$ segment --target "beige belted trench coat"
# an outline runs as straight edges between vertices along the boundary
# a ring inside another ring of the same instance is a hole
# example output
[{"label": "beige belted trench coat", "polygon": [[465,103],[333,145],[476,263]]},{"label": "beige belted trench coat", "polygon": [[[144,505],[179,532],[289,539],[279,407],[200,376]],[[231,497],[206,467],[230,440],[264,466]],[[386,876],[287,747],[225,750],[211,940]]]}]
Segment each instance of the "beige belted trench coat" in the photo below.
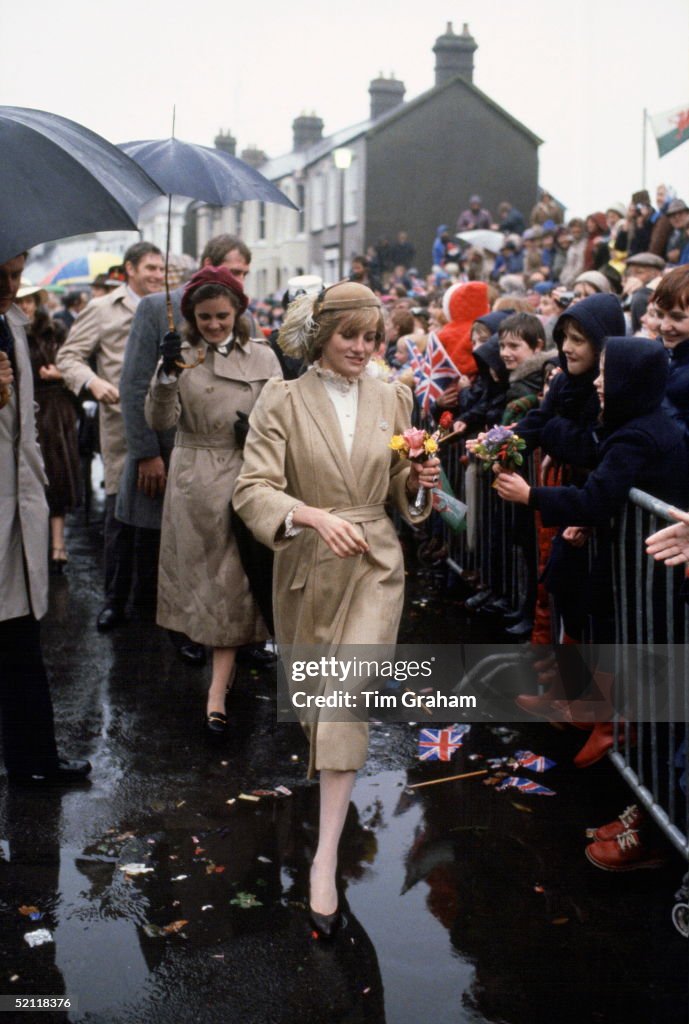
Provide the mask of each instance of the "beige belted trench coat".
[{"label": "beige belted trench coat", "polygon": [[[146,399],[145,411],[148,424],[156,431],[178,425],[164,499],[158,579],[157,624],[186,634],[194,641],[214,647],[238,646],[266,640],[268,633],[249,588],[230,523],[230,503],[234,485],[242,464],[242,452],[236,445],[234,426],[239,411],[248,415],[269,377],[282,374],[277,358],[269,347],[252,341],[236,345],[226,358],[209,348],[203,364],[183,372],[175,383],[163,384],[156,373]],[[195,351],[184,345],[183,356],[187,362],[193,361]]]},{"label": "beige belted trench coat", "polygon": [[[351,456],[346,453],[336,412],[319,377],[312,369],[295,381],[269,381],[251,415],[243,468],[235,488],[232,504],[258,539],[276,551],[273,593],[277,641],[282,645],[325,645],[331,652],[343,644],[390,645],[395,643],[404,599],[404,571],[401,547],[393,524],[384,507],[388,499],[408,518],[409,504],[405,488],[409,467],[388,447],[391,437],[409,426],[413,398],[408,388],[364,376],[359,382],[358,411]],[[311,746],[309,774],[319,769],[354,770],[365,763],[368,727],[362,722],[322,721],[305,727]],[[326,508],[358,525],[370,548],[367,554],[339,559],[311,528],[288,540],[282,537],[285,518],[297,503]],[[322,694],[333,684],[326,679],[311,679],[303,687]]]}]

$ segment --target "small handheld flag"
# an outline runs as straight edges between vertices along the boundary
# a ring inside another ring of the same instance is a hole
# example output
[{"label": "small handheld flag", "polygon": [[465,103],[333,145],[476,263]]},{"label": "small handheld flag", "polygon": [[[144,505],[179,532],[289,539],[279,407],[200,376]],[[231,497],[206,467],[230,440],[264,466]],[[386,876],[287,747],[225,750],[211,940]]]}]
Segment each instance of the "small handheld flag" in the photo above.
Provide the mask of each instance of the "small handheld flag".
[{"label": "small handheld flag", "polygon": [[418,756],[420,760],[427,761],[436,760],[449,761],[457,749],[463,745],[465,736],[470,730],[470,725],[455,725],[444,729],[421,729],[418,739]]},{"label": "small handheld flag", "polygon": [[556,762],[527,750],[521,750],[515,752],[512,759],[516,765],[540,773],[544,772],[555,766]]},{"label": "small handheld flag", "polygon": [[513,788],[526,795],[556,795],[554,791],[534,781],[514,776],[510,776],[501,781],[495,789],[502,791]]}]

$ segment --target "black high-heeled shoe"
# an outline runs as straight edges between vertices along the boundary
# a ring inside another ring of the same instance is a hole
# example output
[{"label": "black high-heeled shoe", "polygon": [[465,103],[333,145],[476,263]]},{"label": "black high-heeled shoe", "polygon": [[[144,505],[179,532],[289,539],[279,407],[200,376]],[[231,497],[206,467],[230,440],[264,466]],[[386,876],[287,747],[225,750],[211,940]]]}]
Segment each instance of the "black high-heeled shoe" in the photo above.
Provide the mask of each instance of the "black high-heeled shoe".
[{"label": "black high-heeled shoe", "polygon": [[227,733],[228,723],[227,715],[218,711],[212,711],[206,715],[205,724],[205,731],[207,736],[214,740],[222,739]]},{"label": "black high-heeled shoe", "polygon": [[313,928],[314,932],[319,939],[329,940],[333,939],[339,930],[343,923],[343,916],[339,906],[334,913],[325,915],[314,911],[309,905],[309,918]]}]

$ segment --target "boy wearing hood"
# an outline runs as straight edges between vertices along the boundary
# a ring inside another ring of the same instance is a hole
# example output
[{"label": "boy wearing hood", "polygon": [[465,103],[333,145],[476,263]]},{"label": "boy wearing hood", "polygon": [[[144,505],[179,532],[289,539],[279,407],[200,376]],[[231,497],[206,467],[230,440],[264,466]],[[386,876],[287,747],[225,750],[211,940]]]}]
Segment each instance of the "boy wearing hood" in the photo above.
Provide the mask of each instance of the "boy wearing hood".
[{"label": "boy wearing hood", "polygon": [[477,433],[500,421],[504,410],[508,373],[500,355],[497,332],[500,324],[511,314],[499,311],[485,314],[474,321],[470,334],[474,358],[478,372],[476,378],[470,386],[459,390],[447,400],[446,394],[439,398],[432,410],[433,415],[437,420],[441,412],[448,408],[456,419],[455,430],[460,433],[467,432],[469,437],[475,437]]},{"label": "boy wearing hood", "polygon": [[530,449],[539,448],[558,461],[584,467],[596,465],[597,447],[592,432],[599,414],[599,403],[593,383],[598,373],[598,361],[606,336],[622,336],[625,331],[624,315],[618,299],[614,295],[598,294],[586,298],[567,309],[554,324],[553,336],[559,351],[559,361],[562,371],[553,378],[546,396],[538,408],[532,410],[515,425],[515,432],[524,439]]},{"label": "boy wearing hood", "polygon": [[[596,527],[598,544],[590,571],[585,562],[575,567],[569,559],[550,560],[547,588],[561,600],[564,594],[568,598],[563,618],[566,633],[574,637],[591,615],[595,643],[612,644],[615,638],[612,581],[610,519],[623,511],[631,487],[637,487],[673,505],[683,506],[688,498],[686,449],[683,431],[662,408],[668,376],[668,362],[661,345],[653,339],[614,337],[607,340],[595,385],[601,410],[601,423],[597,432],[600,443],[598,463],[582,486],[532,487],[517,473],[500,474],[496,486],[500,498],[538,510],[545,526]],[[613,726],[608,722],[596,722],[590,738],[573,762],[579,767],[586,767],[600,759],[614,744]],[[604,697],[609,698],[614,681],[611,673],[595,670],[594,679]],[[570,715],[576,721],[577,709],[571,704]]]},{"label": "boy wearing hood", "polygon": [[652,301],[660,316],[660,333],[663,344],[670,356],[669,376],[666,394],[666,410],[683,428],[689,434],[689,266],[681,266],[664,276],[652,295]]}]

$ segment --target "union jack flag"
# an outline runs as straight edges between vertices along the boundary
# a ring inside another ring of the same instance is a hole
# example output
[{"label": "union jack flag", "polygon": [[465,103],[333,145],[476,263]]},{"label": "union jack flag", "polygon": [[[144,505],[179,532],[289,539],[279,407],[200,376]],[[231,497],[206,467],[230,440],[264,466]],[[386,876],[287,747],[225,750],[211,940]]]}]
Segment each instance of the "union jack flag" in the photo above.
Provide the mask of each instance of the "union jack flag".
[{"label": "union jack flag", "polygon": [[434,760],[449,761],[457,749],[463,745],[464,738],[470,729],[470,725],[454,725],[454,726],[442,729],[422,729],[418,738],[418,756],[420,760],[429,761]]},{"label": "union jack flag", "polygon": [[414,374],[420,372],[424,358],[422,354],[411,337],[407,337],[402,339],[407,349],[409,358],[405,367],[411,369]]},{"label": "union jack flag", "polygon": [[530,751],[525,750],[521,750],[514,753],[513,759],[516,764],[522,767],[527,768],[535,772],[541,773],[546,771],[553,767],[557,763],[544,756],[540,756]]},{"label": "union jack flag", "polygon": [[529,795],[556,795],[554,791],[534,781],[520,777],[510,776],[501,781],[495,789],[502,791],[507,789],[514,788],[523,793]]},{"label": "union jack flag", "polygon": [[416,384],[415,393],[424,415],[428,415],[431,403],[439,398],[443,391],[459,377],[460,373],[435,332],[431,332],[428,339],[428,343],[419,368],[414,371]]}]

